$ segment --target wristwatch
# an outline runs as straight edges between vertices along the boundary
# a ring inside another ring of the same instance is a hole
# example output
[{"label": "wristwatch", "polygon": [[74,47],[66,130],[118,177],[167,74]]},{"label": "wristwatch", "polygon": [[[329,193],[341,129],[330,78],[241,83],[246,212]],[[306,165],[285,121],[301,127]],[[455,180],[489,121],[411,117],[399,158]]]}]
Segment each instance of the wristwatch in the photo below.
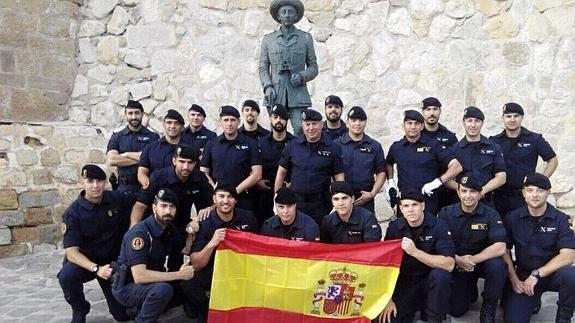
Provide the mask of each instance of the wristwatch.
[{"label": "wristwatch", "polygon": [[538,279],[541,279],[539,270],[537,269],[536,269],[532,271],[530,275]]},{"label": "wristwatch", "polygon": [[97,273],[99,269],[99,267],[100,266],[96,265],[92,267],[91,272],[93,273]]}]

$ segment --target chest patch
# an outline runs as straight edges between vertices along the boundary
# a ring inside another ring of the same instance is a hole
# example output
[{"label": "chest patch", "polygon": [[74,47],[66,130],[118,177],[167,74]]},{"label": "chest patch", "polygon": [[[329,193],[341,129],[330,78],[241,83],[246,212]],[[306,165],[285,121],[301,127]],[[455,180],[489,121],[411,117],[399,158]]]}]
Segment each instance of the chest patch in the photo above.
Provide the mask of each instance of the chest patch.
[{"label": "chest patch", "polygon": [[488,149],[481,149],[480,154],[488,155],[492,155],[494,154],[494,150]]},{"label": "chest patch", "polygon": [[367,153],[371,153],[372,151],[371,147],[362,147],[358,150],[360,150],[360,152]]},{"label": "chest patch", "polygon": [[471,230],[477,230],[481,231],[489,229],[486,223],[473,223],[475,224],[471,224]]},{"label": "chest patch", "polygon": [[540,227],[540,232],[547,233],[551,233],[556,232],[557,229],[554,227]]},{"label": "chest patch", "polygon": [[132,239],[131,244],[131,248],[136,251],[137,251],[141,250],[144,246],[145,244],[144,240],[140,237],[136,237]]},{"label": "chest patch", "polygon": [[419,239],[420,241],[424,242],[433,240],[433,236],[429,235],[427,236],[420,236]]},{"label": "chest patch", "polygon": [[418,147],[416,150],[416,152],[421,153],[429,153],[431,151],[431,147]]},{"label": "chest patch", "polygon": [[361,235],[362,233],[361,231],[355,230],[349,230],[348,233],[349,236],[354,236]]},{"label": "chest patch", "polygon": [[246,145],[236,145],[235,148],[237,150],[247,150],[250,148]]},{"label": "chest patch", "polygon": [[520,148],[526,148],[531,147],[531,143],[519,143],[516,145]]},{"label": "chest patch", "polygon": [[327,157],[331,156],[331,151],[325,150],[318,150],[318,155],[322,156],[326,156]]},{"label": "chest patch", "polygon": [[143,142],[149,142],[150,140],[150,138],[148,137],[138,137],[137,140]]}]

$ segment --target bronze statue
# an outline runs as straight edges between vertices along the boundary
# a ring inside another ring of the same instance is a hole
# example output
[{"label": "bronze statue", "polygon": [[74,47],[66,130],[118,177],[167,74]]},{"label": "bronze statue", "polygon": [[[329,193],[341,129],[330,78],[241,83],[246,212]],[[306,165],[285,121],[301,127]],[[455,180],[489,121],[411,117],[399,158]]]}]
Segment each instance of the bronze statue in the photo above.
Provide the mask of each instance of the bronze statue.
[{"label": "bronze statue", "polygon": [[259,66],[259,74],[265,97],[264,103],[268,108],[268,112],[274,104],[281,104],[287,107],[290,114],[290,118],[295,134],[299,134],[301,130],[301,121],[300,116],[302,111],[311,105],[311,99],[306,84],[318,75],[318,66],[311,34],[300,30],[293,25],[303,18],[304,10],[304,4],[299,0],[273,0],[270,5],[270,14],[282,26],[276,31],[264,36],[261,47]]}]

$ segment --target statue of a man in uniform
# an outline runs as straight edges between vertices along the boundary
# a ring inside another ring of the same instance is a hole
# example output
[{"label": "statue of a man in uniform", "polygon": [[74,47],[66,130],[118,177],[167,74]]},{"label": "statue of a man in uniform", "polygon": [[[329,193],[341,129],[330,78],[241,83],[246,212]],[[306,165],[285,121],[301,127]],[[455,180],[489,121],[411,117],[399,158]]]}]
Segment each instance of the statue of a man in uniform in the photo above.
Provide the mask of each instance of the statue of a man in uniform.
[{"label": "statue of a man in uniform", "polygon": [[268,113],[273,105],[278,104],[284,105],[290,113],[290,118],[295,135],[301,132],[301,112],[306,108],[311,106],[311,99],[306,84],[318,75],[318,66],[311,34],[300,30],[293,26],[304,16],[304,4],[299,0],[273,0],[270,5],[270,12],[272,16],[281,26],[278,31],[265,35],[262,42],[259,65],[259,74],[265,97],[264,103],[268,108]]}]

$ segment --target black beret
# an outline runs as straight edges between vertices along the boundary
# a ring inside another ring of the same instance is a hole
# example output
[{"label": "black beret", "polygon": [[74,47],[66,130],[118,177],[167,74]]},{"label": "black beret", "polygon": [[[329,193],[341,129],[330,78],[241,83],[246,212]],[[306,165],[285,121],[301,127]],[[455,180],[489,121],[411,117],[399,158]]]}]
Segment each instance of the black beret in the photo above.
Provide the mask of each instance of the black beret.
[{"label": "black beret", "polygon": [[478,108],[474,106],[468,106],[464,111],[463,119],[470,118],[476,118],[483,121],[485,117],[482,111]]},{"label": "black beret", "polygon": [[282,105],[280,104],[276,104],[272,107],[271,112],[272,116],[273,114],[277,115],[281,118],[285,120],[288,120],[289,118],[289,114],[288,110]]},{"label": "black beret", "polygon": [[344,181],[335,181],[331,183],[330,188],[330,192],[331,196],[332,196],[338,193],[342,193],[353,197],[354,195],[353,187],[348,183]]},{"label": "black beret", "polygon": [[330,95],[326,98],[325,103],[326,107],[329,104],[338,105],[336,106],[342,107],[344,106],[342,101],[340,97],[334,95]]},{"label": "black beret", "polygon": [[144,110],[142,104],[137,101],[133,100],[128,100],[128,102],[126,106],[126,108],[133,109],[137,109],[143,112]]},{"label": "black beret", "polygon": [[409,120],[416,121],[421,123],[425,122],[421,113],[415,110],[406,110],[404,113],[404,122]]},{"label": "black beret", "polygon": [[253,100],[249,99],[247,100],[245,100],[242,105],[242,108],[248,106],[246,107],[250,107],[255,110],[259,113],[260,113],[260,108],[257,102]]},{"label": "black beret", "polygon": [[297,196],[296,195],[291,189],[286,187],[282,187],[277,191],[275,199],[275,202],[279,204],[296,204],[297,200]]},{"label": "black beret", "polygon": [[92,179],[105,180],[106,178],[106,173],[99,166],[92,164],[87,164],[82,167],[81,174],[82,178],[87,179]]},{"label": "black beret", "polygon": [[157,199],[165,202],[169,202],[175,205],[179,204],[178,203],[178,199],[176,194],[171,190],[166,188],[161,188],[157,193],[155,197]]},{"label": "black beret", "polygon": [[175,150],[173,156],[176,157],[184,158],[194,160],[192,161],[197,161],[198,159],[198,155],[197,150],[189,146],[185,145],[179,145]]},{"label": "black beret", "polygon": [[420,190],[415,189],[411,188],[407,188],[407,189],[401,191],[400,194],[400,200],[407,200],[405,199],[414,200],[420,202],[424,202],[424,195],[422,194]]},{"label": "black beret", "polygon": [[483,188],[483,184],[482,181],[472,174],[469,173],[462,176],[459,180],[459,184],[465,187],[481,192]]},{"label": "black beret", "polygon": [[167,119],[173,119],[177,121],[181,124],[184,125],[185,123],[183,116],[177,111],[172,109],[169,109],[166,114],[164,118],[164,122]]},{"label": "black beret", "polygon": [[231,116],[236,118],[239,119],[240,117],[239,111],[234,107],[229,105],[223,105],[225,106],[221,106],[219,116],[222,117],[227,116]]},{"label": "black beret", "polygon": [[321,121],[322,119],[322,115],[317,111],[311,108],[307,108],[306,110],[302,111],[301,118],[302,121]]},{"label": "black beret", "polygon": [[205,110],[200,106],[196,104],[192,104],[188,111],[194,111],[200,113],[205,119],[206,115]]},{"label": "black beret", "polygon": [[217,184],[214,190],[214,194],[220,191],[228,192],[230,195],[236,199],[238,198],[238,194],[234,185],[230,183],[224,183],[218,183]]},{"label": "black beret", "polygon": [[539,173],[534,172],[530,174],[529,174],[524,178],[524,182],[523,187],[531,186],[535,186],[541,189],[548,190],[552,189],[551,188],[551,184],[549,178],[544,175]]},{"label": "black beret", "polygon": [[423,100],[422,101],[422,109],[424,109],[427,107],[431,106],[440,107],[442,106],[440,101],[437,98],[433,97],[428,97]]},{"label": "black beret", "polygon": [[348,115],[348,120],[351,119],[367,120],[367,115],[362,107],[358,106],[353,106],[349,111],[347,117]]},{"label": "black beret", "polygon": [[505,104],[503,107],[503,114],[511,113],[515,113],[519,114],[523,116],[524,115],[524,111],[522,107],[518,104],[513,102],[512,102]]}]

